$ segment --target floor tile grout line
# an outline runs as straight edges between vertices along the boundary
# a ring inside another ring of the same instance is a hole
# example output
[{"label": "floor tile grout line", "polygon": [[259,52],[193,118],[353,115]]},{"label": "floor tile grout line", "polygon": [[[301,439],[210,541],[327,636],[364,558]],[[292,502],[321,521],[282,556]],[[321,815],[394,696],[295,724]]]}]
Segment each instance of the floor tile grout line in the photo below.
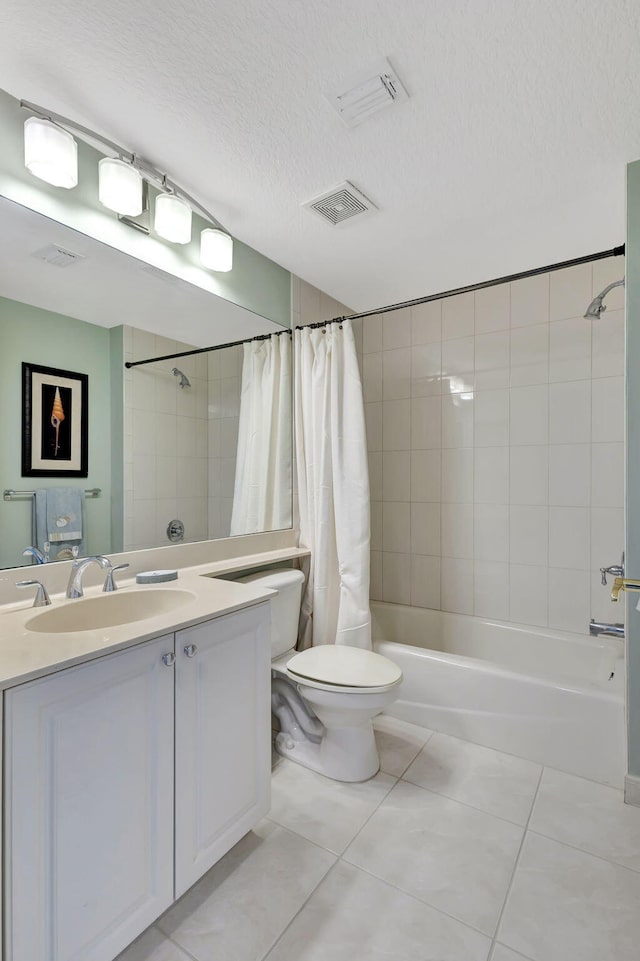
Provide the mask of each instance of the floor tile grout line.
[{"label": "floor tile grout line", "polygon": [[189,951],[170,935],[166,934],[158,928],[164,938],[176,947],[191,961],[203,961],[203,959],[200,959]]},{"label": "floor tile grout line", "polygon": [[595,853],[594,852],[544,833],[534,828],[528,828],[528,833],[536,837],[540,837],[582,854],[592,857],[611,866],[618,867],[629,871],[633,874],[640,875],[640,868],[633,868],[620,862]]},{"label": "floor tile grout line", "polygon": [[545,769],[543,765],[541,769],[535,793],[532,802],[528,818],[524,828],[522,839],[518,850],[510,880],[508,885],[492,938],[492,952],[501,925],[506,908],[514,883],[528,831],[530,821],[534,811]]}]

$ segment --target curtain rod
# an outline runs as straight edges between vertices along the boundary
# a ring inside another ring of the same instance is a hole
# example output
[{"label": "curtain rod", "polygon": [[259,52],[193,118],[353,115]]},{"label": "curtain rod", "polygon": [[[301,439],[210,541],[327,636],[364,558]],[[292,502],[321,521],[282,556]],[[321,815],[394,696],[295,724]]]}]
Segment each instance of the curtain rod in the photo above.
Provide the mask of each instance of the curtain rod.
[{"label": "curtain rod", "polygon": [[[625,254],[625,243],[611,249],[532,269],[418,298],[362,312],[350,314],[347,318],[343,317],[334,318],[308,325],[300,325],[294,328],[300,330],[306,328],[316,329],[335,323],[340,323],[346,319],[355,320],[410,307],[519,280],[558,270]],[[151,363],[238,346],[254,341],[266,340],[273,336],[278,336],[284,333],[292,334],[290,328],[284,330],[215,346],[197,349],[131,362],[126,362],[125,367],[130,368]]]}]

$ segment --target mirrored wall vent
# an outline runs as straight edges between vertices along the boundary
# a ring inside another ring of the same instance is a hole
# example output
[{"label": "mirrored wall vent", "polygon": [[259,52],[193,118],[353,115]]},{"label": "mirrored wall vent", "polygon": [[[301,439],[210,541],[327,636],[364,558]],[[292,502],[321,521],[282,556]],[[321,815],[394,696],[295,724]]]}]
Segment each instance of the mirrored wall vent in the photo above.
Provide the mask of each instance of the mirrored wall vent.
[{"label": "mirrored wall vent", "polygon": [[84,256],[57,245],[52,244],[32,253],[33,257],[40,260],[57,267],[67,267],[86,259]]}]

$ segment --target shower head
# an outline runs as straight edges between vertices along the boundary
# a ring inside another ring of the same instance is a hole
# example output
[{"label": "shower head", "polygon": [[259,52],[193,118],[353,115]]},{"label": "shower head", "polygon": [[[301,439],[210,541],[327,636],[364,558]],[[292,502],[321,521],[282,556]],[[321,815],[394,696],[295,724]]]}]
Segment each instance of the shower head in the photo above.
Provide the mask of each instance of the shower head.
[{"label": "shower head", "polygon": [[613,288],[625,285],[625,280],[623,277],[621,280],[611,283],[599,294],[595,297],[589,305],[584,315],[585,319],[599,319],[602,313],[607,309],[603,302],[604,298]]},{"label": "shower head", "polygon": [[183,388],[191,387],[191,383],[185,374],[180,370],[176,367],[172,368],[172,372],[174,376],[179,378],[179,387],[185,389]]}]

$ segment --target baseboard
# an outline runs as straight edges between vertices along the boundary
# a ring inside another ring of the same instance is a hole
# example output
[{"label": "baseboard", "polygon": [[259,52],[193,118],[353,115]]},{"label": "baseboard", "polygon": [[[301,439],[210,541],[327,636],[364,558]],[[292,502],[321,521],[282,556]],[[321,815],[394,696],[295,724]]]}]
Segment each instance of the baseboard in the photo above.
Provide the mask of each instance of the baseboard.
[{"label": "baseboard", "polygon": [[624,797],[625,803],[640,807],[640,777],[628,775],[625,778]]}]

